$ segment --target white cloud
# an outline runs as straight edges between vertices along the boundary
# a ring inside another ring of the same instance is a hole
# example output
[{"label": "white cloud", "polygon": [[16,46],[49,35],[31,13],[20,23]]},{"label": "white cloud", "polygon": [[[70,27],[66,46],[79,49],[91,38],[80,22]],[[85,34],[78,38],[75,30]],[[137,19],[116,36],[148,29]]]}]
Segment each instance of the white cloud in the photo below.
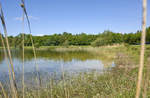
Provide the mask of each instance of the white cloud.
[{"label": "white cloud", "polygon": [[[31,20],[39,20],[39,18],[34,16],[29,16],[27,17]],[[22,21],[22,17],[15,17],[14,20],[18,21]]]},{"label": "white cloud", "polygon": [[35,36],[44,36],[44,34],[38,34]]}]

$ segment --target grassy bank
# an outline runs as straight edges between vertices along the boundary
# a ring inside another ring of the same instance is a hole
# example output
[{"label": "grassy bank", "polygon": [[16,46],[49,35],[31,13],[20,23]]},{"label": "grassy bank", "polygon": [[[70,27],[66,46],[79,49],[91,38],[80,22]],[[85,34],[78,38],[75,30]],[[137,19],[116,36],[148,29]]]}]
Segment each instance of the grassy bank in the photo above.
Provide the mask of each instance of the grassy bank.
[{"label": "grassy bank", "polygon": [[[31,89],[32,88],[26,87],[25,90],[25,98],[39,98],[37,97],[44,98],[133,98],[135,97],[136,85],[138,69],[139,59],[140,50],[140,46],[116,46],[110,47],[112,46],[104,47],[95,47],[95,48],[88,46],[79,47],[77,46],[74,46],[70,47],[40,47],[39,49],[44,50],[42,49],[47,49],[51,51],[82,51],[80,50],[88,51],[92,52],[98,55],[101,55],[104,60],[106,55],[108,57],[106,58],[114,59],[116,66],[109,71],[107,71],[102,74],[96,71],[91,72],[87,73],[82,73],[78,75],[70,76],[68,76],[65,74],[62,75],[62,79],[58,81],[55,80],[55,75],[54,77],[50,77],[48,82],[47,83],[46,87],[42,85],[36,87]],[[146,77],[149,75],[148,68],[150,53],[150,46],[146,46],[145,66],[144,70],[143,87],[141,95],[141,98],[145,93],[147,90],[147,97],[150,97],[150,89],[145,87],[146,84],[148,88],[149,82],[149,77]],[[19,93],[20,98],[22,95],[21,89]],[[1,91],[1,96],[3,96],[3,94]],[[31,48],[29,47],[25,47],[29,49]]]}]

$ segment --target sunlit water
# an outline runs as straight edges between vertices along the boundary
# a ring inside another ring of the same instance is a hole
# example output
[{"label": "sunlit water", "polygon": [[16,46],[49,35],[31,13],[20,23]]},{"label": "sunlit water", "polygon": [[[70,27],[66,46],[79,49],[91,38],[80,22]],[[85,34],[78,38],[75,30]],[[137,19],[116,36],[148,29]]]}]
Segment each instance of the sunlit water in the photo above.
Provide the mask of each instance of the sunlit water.
[{"label": "sunlit water", "polygon": [[[93,71],[102,72],[110,68],[115,65],[114,64],[113,61],[109,61],[109,66],[105,66],[107,65],[100,59],[98,58],[100,57],[90,52],[84,51],[63,52],[50,51],[42,50],[44,51],[37,51],[37,60],[36,60],[38,67],[38,71],[43,79],[46,79],[50,77],[55,74],[55,78],[58,79],[61,77],[62,73],[62,71],[67,73],[69,75],[76,74],[80,73]],[[26,50],[25,53],[24,71],[25,77],[25,81],[28,82],[29,82],[30,79],[32,81],[36,78],[34,78],[36,75],[36,67],[35,60],[33,56],[32,50]],[[22,51],[16,50],[12,50],[12,54],[13,62],[14,67],[17,80],[17,81],[21,81],[22,71]],[[4,54],[1,49],[0,56],[0,80],[4,82],[9,79],[8,74],[8,68],[7,59],[4,58]]]}]

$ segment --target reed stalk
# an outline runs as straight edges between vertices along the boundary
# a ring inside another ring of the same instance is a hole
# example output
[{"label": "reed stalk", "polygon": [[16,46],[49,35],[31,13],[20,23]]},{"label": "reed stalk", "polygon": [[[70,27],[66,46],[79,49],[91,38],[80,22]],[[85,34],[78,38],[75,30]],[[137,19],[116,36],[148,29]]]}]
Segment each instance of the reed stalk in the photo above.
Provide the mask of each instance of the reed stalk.
[{"label": "reed stalk", "polygon": [[68,98],[67,93],[67,91],[65,83],[65,79],[64,68],[63,64],[61,64],[62,76],[63,84],[64,90],[65,98]]},{"label": "reed stalk", "polygon": [[0,3],[0,16],[2,24],[4,30],[5,38],[7,49],[9,60],[11,67],[12,76],[15,90],[14,89],[15,95],[15,97],[18,98],[17,90],[17,86],[15,76],[14,68],[11,54],[10,49],[9,43],[8,39],[6,26],[4,18],[3,11]]},{"label": "reed stalk", "polygon": [[30,34],[30,38],[32,45],[33,53],[35,61],[36,69],[37,77],[36,82],[37,80],[38,90],[38,97],[40,98],[39,91],[40,85],[41,87],[41,82],[40,75],[38,69],[39,71],[38,67],[36,53],[35,48],[32,36],[31,33],[32,35],[31,27],[29,19],[25,5],[25,4],[24,0],[21,0],[22,3],[21,6],[26,17],[27,21]]},{"label": "reed stalk", "polygon": [[4,89],[2,84],[1,83],[0,81],[0,86],[2,90],[3,94],[5,98],[9,98],[8,97]]},{"label": "reed stalk", "polygon": [[[0,38],[1,40],[4,53],[4,54],[6,61],[6,62],[8,66],[8,72],[9,76],[10,86],[12,92],[15,93],[14,82],[13,84],[12,76],[11,67],[10,69],[9,61],[7,55],[5,44],[3,39],[2,34],[0,34]],[[14,96],[13,93],[12,96]]]},{"label": "reed stalk", "polygon": [[50,79],[50,86],[51,98],[53,98],[53,81],[54,80]]},{"label": "reed stalk", "polygon": [[24,78],[24,13],[23,11],[22,22],[22,33],[23,31],[22,36],[22,88],[23,98],[24,98],[25,87]]},{"label": "reed stalk", "polygon": [[141,50],[140,59],[140,63],[138,75],[138,78],[136,90],[136,96],[134,97],[139,98],[140,97],[141,89],[142,81],[143,73],[144,63],[144,59],[145,45],[146,31],[146,22],[147,8],[147,0],[143,0],[143,16],[142,29],[141,44]]}]

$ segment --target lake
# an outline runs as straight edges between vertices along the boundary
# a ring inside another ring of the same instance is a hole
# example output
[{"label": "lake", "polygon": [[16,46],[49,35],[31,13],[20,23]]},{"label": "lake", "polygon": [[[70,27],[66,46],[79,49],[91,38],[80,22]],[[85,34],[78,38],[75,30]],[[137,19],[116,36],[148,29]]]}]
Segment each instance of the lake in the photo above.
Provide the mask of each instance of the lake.
[{"label": "lake", "polygon": [[[92,71],[96,71],[101,73],[106,70],[108,70],[115,65],[113,61],[114,60],[107,60],[106,56],[102,61],[101,57],[102,59],[101,55],[98,55],[92,52],[86,51],[59,51],[41,50],[37,50],[36,52],[37,56],[37,60],[36,60],[38,67],[38,71],[43,80],[46,80],[53,75],[54,78],[55,76],[55,79],[60,79],[62,72],[64,72],[68,75],[74,75],[80,73],[88,72]],[[35,61],[32,50],[25,50],[25,59],[24,66],[25,82],[29,82],[29,83],[35,79],[34,77],[36,77],[36,66]],[[17,80],[19,82],[21,81],[22,73],[22,52],[21,50],[13,49],[11,50],[13,61],[13,63]],[[8,66],[7,61],[4,57],[4,54],[2,50],[0,50],[0,80],[4,82],[6,82],[8,79]]]}]

